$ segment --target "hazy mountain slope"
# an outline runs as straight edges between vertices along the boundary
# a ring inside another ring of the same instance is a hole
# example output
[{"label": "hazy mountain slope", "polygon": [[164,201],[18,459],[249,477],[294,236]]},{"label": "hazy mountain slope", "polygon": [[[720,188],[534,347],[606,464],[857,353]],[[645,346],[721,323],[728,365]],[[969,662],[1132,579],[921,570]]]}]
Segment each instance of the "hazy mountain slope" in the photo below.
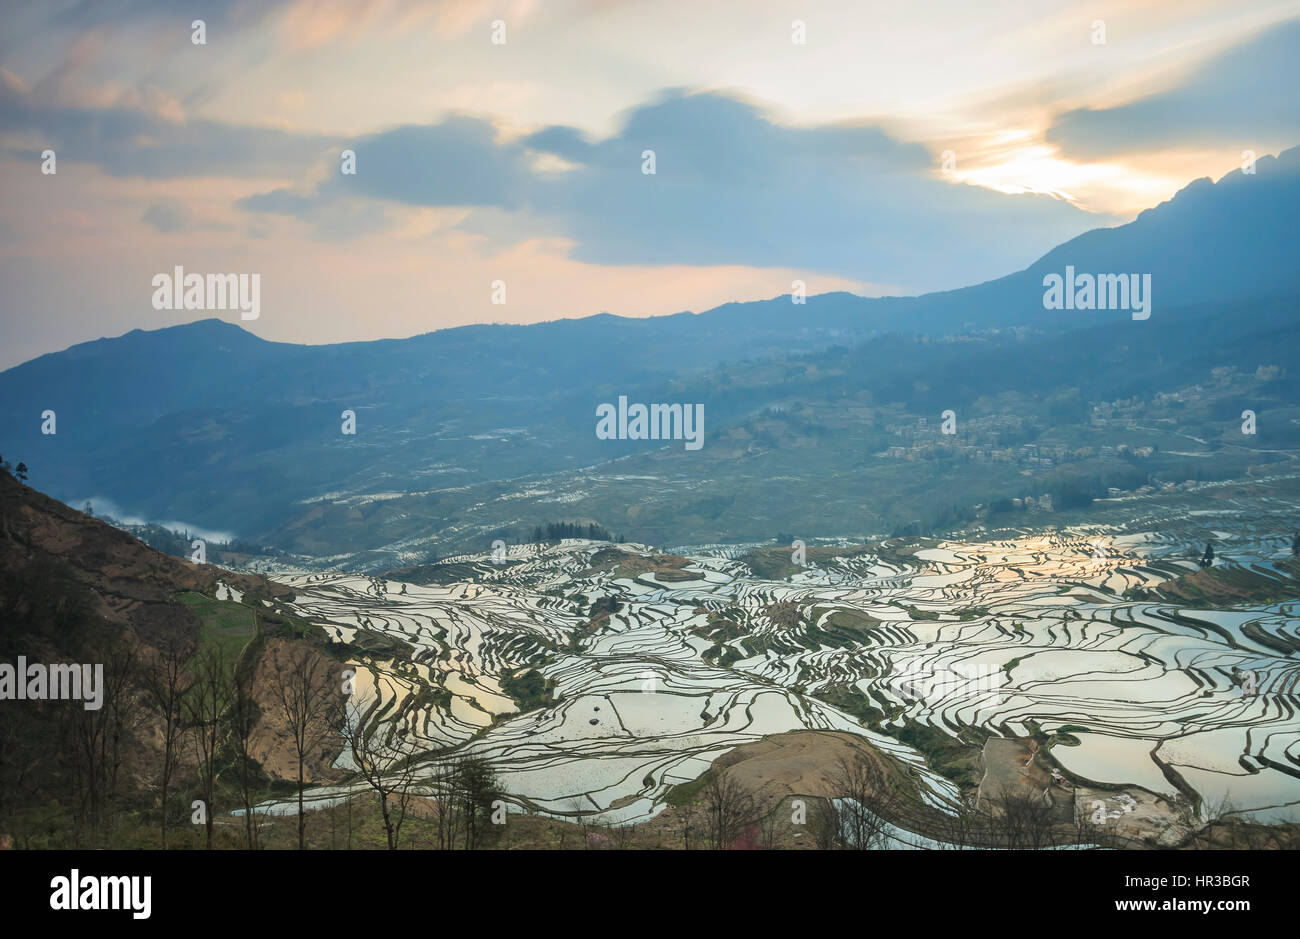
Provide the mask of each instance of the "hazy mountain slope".
[{"label": "hazy mountain slope", "polygon": [[1053,249],[1025,270],[976,286],[904,300],[875,301],[889,313],[892,324],[901,316],[918,331],[943,333],[971,324],[979,328],[1027,325],[1043,329],[1071,329],[1083,322],[1129,318],[1129,313],[1109,311],[1050,311],[1043,309],[1043,276],[1052,273],[1063,275],[1068,264],[1078,273],[1152,274],[1153,318],[1187,306],[1210,302],[1240,302],[1251,298],[1294,295],[1300,287],[1300,271],[1295,262],[1297,247],[1296,211],[1300,203],[1300,150],[1299,146],[1258,161],[1254,175],[1235,170],[1215,183],[1205,177],[1188,184],[1170,200],[1140,214],[1133,222],[1112,228],[1093,229]]},{"label": "hazy mountain slope", "polygon": [[[893,335],[783,363],[732,367],[726,386],[685,384],[680,398],[713,401],[766,399],[753,416],[728,424],[715,420],[703,449],[690,453],[679,443],[647,449],[626,441],[603,441],[606,461],[593,467],[539,474],[511,481],[466,479],[463,485],[381,499],[356,494],[302,507],[289,523],[260,535],[261,540],[300,554],[331,556],[345,569],[377,570],[416,562],[428,554],[486,550],[494,539],[526,540],[534,526],[561,518],[592,519],[635,542],[670,545],[768,540],[783,532],[806,538],[924,531],[975,519],[978,505],[1049,492],[1067,509],[1114,486],[1131,490],[1151,480],[1221,479],[1253,471],[1294,472],[1300,445],[1300,376],[1287,369],[1287,350],[1300,348],[1300,327],[1292,302],[1191,307],[1156,322],[1112,321],[1061,335],[963,337],[948,341]],[[1026,445],[1071,451],[1070,460],[1044,464],[1008,454]],[[1132,411],[1101,419],[1092,406],[1132,401]],[[1241,434],[1241,413],[1248,408],[1257,414],[1256,435]],[[926,446],[923,459],[899,458],[888,450]],[[951,408],[956,420],[953,436],[940,434],[941,415]],[[1157,449],[1147,457],[1120,456],[1120,447]]]},{"label": "hazy mountain slope", "polygon": [[[766,384],[731,380],[744,359],[807,355],[899,330],[936,336],[1009,325],[1062,332],[1116,321],[1135,329],[1159,325],[1189,303],[1217,303],[1225,316],[1254,298],[1300,294],[1293,219],[1300,204],[1300,148],[1259,162],[1257,174],[1231,173],[1216,185],[1202,179],[1128,225],[1090,232],[1051,251],[1027,270],[986,284],[917,298],[866,299],[831,293],[796,306],[786,296],[763,302],[728,304],[702,314],[630,319],[606,315],[527,326],[468,326],[399,340],[317,346],[265,342],[234,325],[212,320],[82,344],[0,373],[0,444],[28,463],[41,487],[67,500],[107,499],[118,512],[249,536],[275,528],[299,514],[293,504],[330,493],[427,491],[581,467],[611,456],[592,431],[595,405],[626,393],[633,400],[706,402],[709,429],[720,428],[782,396],[791,375],[773,369]],[[1046,311],[1042,307],[1043,273],[1062,272],[1067,264],[1089,273],[1152,273],[1153,321],[1134,323],[1126,312]],[[357,415],[357,436],[339,433],[344,409]],[[58,435],[41,434],[41,414],[57,413]],[[1054,359],[1054,368],[1088,367],[1067,357]],[[959,368],[965,348],[944,363]]]}]

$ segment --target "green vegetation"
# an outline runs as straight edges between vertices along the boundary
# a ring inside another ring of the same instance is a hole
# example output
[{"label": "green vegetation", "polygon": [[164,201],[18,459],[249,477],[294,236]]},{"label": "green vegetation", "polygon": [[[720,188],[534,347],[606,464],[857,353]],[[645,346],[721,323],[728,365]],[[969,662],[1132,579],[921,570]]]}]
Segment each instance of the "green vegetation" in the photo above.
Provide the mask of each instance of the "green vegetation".
[{"label": "green vegetation", "polygon": [[879,626],[881,622],[870,615],[859,611],[837,610],[831,614],[827,620],[828,625],[843,629],[855,630],[866,633]]},{"label": "green vegetation", "polygon": [[924,621],[937,621],[940,617],[940,613],[933,611],[923,610],[911,605],[904,605],[903,607],[908,613],[913,620]]},{"label": "green vegetation", "polygon": [[1047,746],[1063,745],[1072,747],[1081,745],[1079,738],[1074,736],[1074,732],[1087,733],[1090,729],[1079,725],[1065,724],[1055,730],[1053,737],[1047,740]]},{"label": "green vegetation", "polygon": [[955,783],[964,791],[978,787],[981,779],[980,751],[986,739],[993,734],[980,728],[963,728],[959,736],[954,737],[943,731],[930,726],[909,721],[903,729],[893,730],[882,728],[883,732],[890,733],[902,742],[921,752],[935,771]]},{"label": "green vegetation", "polygon": [[593,522],[584,525],[576,522],[552,522],[545,525],[537,525],[532,532],[532,543],[540,543],[557,542],[563,539],[586,539],[602,541],[619,542],[625,540],[620,536],[615,536],[602,526]]},{"label": "green vegetation", "polygon": [[729,645],[714,645],[703,653],[702,658],[708,663],[722,667],[729,667],[736,662],[746,658],[746,654]]},{"label": "green vegetation", "polygon": [[237,602],[216,600],[192,591],[181,591],[174,596],[177,600],[194,611],[201,621],[199,637],[201,647],[211,645],[221,646],[228,661],[236,661],[240,652],[256,633],[256,614],[253,609]]},{"label": "green vegetation", "polygon": [[706,624],[693,627],[691,631],[703,638],[710,639],[719,644],[725,644],[748,636],[748,630],[735,620],[741,617],[741,611],[736,610],[734,618],[720,613],[708,612]]},{"label": "green vegetation", "polygon": [[[793,535],[783,534],[777,536],[778,546],[758,548],[742,556],[740,560],[749,566],[756,576],[766,579],[785,580],[805,569],[793,563],[791,546],[797,538]],[[822,566],[839,558],[856,556],[868,552],[865,546],[844,547],[828,546],[806,546],[804,550],[805,562],[810,565]]]},{"label": "green vegetation", "polygon": [[837,685],[817,691],[812,696],[850,714],[865,726],[878,729],[880,723],[886,716],[882,710],[872,704],[871,700],[851,685]]},{"label": "green vegetation", "polygon": [[665,795],[664,800],[668,805],[679,808],[691,804],[696,801],[712,777],[714,770],[710,769],[696,779],[685,783],[678,784],[669,789]]},{"label": "green vegetation", "polygon": [[502,677],[500,684],[503,691],[518,703],[521,713],[552,706],[555,702],[554,693],[556,682],[552,679],[547,679],[536,669],[529,669],[520,673],[518,670]]},{"label": "green vegetation", "polygon": [[1152,591],[1160,598],[1202,607],[1233,608],[1244,603],[1271,603],[1300,597],[1300,558],[1294,557],[1277,562],[1277,568],[1288,576],[1281,577],[1246,567],[1221,564],[1191,572],[1160,584]]}]

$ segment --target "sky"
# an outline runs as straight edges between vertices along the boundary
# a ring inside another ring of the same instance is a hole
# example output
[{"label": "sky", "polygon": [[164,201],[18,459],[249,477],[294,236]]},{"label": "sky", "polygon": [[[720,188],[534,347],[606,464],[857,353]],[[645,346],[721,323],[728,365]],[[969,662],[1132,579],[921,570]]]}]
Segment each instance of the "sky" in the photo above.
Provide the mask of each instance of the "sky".
[{"label": "sky", "polygon": [[[318,343],[405,336],[473,322],[530,322],[607,312],[631,316],[666,314],[788,293],[797,279],[812,293],[913,294],[982,282],[1023,268],[1057,244],[1090,229],[1124,223],[1201,176],[1216,179],[1241,165],[1244,150],[1263,156],[1300,143],[1300,2],[919,2],[596,0],[284,0],[49,0],[0,6],[0,369],[83,341],[218,316],[271,340]],[[260,275],[261,313],[154,309],[152,278],[180,264],[187,272]],[[342,173],[345,150],[355,153],[355,173]]]}]

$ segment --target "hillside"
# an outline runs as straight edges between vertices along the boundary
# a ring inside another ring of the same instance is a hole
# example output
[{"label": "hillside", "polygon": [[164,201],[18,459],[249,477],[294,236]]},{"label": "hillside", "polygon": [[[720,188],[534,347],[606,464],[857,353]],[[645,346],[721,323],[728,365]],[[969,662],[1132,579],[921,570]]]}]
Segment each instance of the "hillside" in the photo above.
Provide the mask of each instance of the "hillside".
[{"label": "hillside", "polygon": [[[152,845],[162,816],[185,837],[181,808],[200,796],[229,810],[233,801],[235,742],[223,736],[217,743],[225,775],[209,800],[193,753],[203,729],[197,713],[191,713],[209,661],[221,665],[223,682],[238,683],[248,692],[248,779],[258,797],[297,774],[272,662],[301,657],[332,663],[320,638],[283,609],[292,594],[288,587],[255,575],[237,574],[163,555],[116,528],[64,505],[0,472],[0,663],[87,664],[100,668],[96,707],[89,707],[92,681],[84,671],[83,700],[8,700],[0,710],[0,830],[16,834],[22,845],[66,846],[73,829],[83,845],[112,837],[116,844]],[[338,746],[311,755],[306,778],[326,778]],[[160,781],[167,766],[166,809],[160,805]]]},{"label": "hillside", "polygon": [[[1216,183],[1201,179],[1127,225],[1090,232],[1052,250],[1025,270],[985,284],[921,297],[868,299],[842,294],[730,304],[702,313],[635,319],[605,315],[533,325],[463,327],[396,340],[311,347],[269,342],[215,319],[82,344],[0,373],[0,442],[27,457],[42,488],[76,505],[90,499],[114,515],[263,541],[281,549],[328,556],[409,539],[414,534],[370,517],[396,495],[420,500],[419,519],[438,519],[454,538],[444,549],[481,548],[490,533],[562,520],[562,507],[469,521],[463,511],[529,487],[540,477],[598,466],[600,476],[629,475],[610,461],[631,457],[644,469],[654,442],[599,440],[592,432],[595,405],[616,400],[703,402],[711,447],[755,436],[747,421],[796,397],[825,412],[843,397],[870,390],[867,406],[890,405],[905,417],[1012,395],[1031,402],[1077,386],[1088,404],[1175,389],[1189,363],[1208,370],[1254,350],[1250,367],[1279,365],[1300,286],[1290,222],[1300,205],[1299,147],[1259,161],[1255,175],[1232,172]],[[1152,274],[1152,319],[1134,323],[1127,311],[1044,311],[1042,278],[1070,266],[1081,272]],[[691,475],[701,510],[645,508],[654,525],[635,537],[667,543],[707,539],[713,500],[735,498],[706,466]],[[838,463],[819,454],[808,501],[787,500],[793,511],[814,509],[834,487]],[[901,520],[872,508],[854,526],[891,528],[919,517],[909,508]],[[1005,480],[970,487],[975,500],[1003,495]],[[629,521],[587,510],[600,523],[633,534]],[[422,560],[423,545],[411,556],[383,559],[381,568]],[[57,434],[40,432],[45,411],[57,414]],[[634,492],[619,491],[612,508],[624,513]],[[356,434],[343,433],[344,410],[355,414]],[[892,442],[868,436],[856,443],[886,449]],[[749,452],[748,442],[723,452]]]}]

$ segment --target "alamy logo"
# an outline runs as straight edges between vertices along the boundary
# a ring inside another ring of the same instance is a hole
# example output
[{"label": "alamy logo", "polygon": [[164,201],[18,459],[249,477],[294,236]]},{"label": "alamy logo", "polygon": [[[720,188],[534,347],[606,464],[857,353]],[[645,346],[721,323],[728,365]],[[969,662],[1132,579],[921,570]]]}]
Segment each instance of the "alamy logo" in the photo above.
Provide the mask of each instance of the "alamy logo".
[{"label": "alamy logo", "polygon": [[84,700],[84,710],[99,710],[103,703],[103,665],[53,664],[48,666],[38,663],[28,664],[25,656],[18,656],[17,666],[0,662],[0,700]]},{"label": "alamy logo", "polygon": [[242,320],[249,321],[258,319],[260,315],[260,274],[185,274],[183,266],[177,265],[172,274],[160,273],[153,276],[151,284],[155,289],[152,299],[153,308],[157,310],[197,310],[201,311],[240,310]]},{"label": "alamy logo", "polygon": [[1064,277],[1054,273],[1044,276],[1042,284],[1047,288],[1043,297],[1043,308],[1050,310],[1132,310],[1132,320],[1144,320],[1149,318],[1151,311],[1151,274],[1076,274],[1073,266],[1066,265]]},{"label": "alamy logo", "polygon": [[685,440],[685,450],[700,450],[703,442],[703,404],[686,405],[678,404],[628,404],[626,396],[619,396],[617,408],[612,403],[602,403],[596,407],[596,435],[598,439],[659,440]]},{"label": "alamy logo", "polygon": [[997,707],[1006,703],[1004,689],[1008,680],[1005,671],[995,664],[961,662],[950,665],[931,665],[915,660],[910,660],[897,667],[897,687],[905,696],[931,704],[941,701],[948,703],[958,702],[979,707]]},{"label": "alamy logo", "polygon": [[141,920],[148,919],[151,914],[151,876],[107,876],[82,875],[75,867],[68,876],[57,876],[51,879],[50,907],[54,910],[130,910],[134,919]]}]

